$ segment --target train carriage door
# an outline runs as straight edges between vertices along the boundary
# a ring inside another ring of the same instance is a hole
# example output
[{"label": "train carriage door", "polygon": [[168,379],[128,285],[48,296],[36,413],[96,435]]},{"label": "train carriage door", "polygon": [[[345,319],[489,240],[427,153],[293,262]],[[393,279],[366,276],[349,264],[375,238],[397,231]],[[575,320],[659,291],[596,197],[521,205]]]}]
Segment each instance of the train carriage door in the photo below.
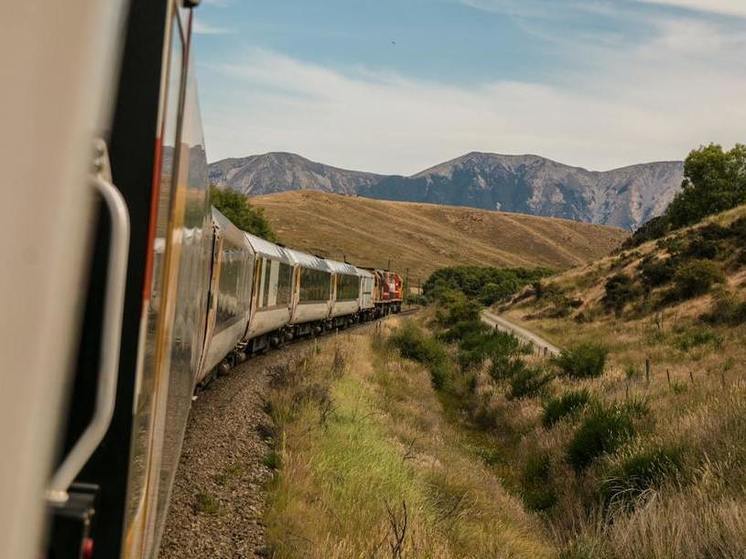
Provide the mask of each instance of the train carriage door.
[{"label": "train carriage door", "polygon": [[213,231],[211,247],[211,254],[209,274],[210,279],[209,286],[209,290],[207,294],[207,315],[203,331],[202,342],[202,349],[200,362],[197,372],[196,382],[200,382],[209,371],[203,370],[205,365],[205,360],[207,356],[208,343],[212,336],[216,321],[218,300],[218,291],[222,245],[222,236],[219,229],[213,225]]}]

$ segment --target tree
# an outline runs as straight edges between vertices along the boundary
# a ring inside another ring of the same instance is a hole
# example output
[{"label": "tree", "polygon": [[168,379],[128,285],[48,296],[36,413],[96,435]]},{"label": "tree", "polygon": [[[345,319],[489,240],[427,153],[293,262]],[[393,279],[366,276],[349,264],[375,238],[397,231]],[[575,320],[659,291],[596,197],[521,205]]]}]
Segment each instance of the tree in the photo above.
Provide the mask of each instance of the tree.
[{"label": "tree", "polygon": [[229,189],[221,189],[217,187],[210,187],[211,203],[237,227],[249,233],[270,241],[275,242],[277,239],[269,223],[264,215],[263,209],[252,207],[245,195]]},{"label": "tree", "polygon": [[697,222],[709,215],[724,211],[746,202],[746,145],[738,144],[729,151],[724,151],[720,145],[712,144],[692,151],[685,161],[682,190],[675,198],[666,211],[666,217],[672,229],[689,225]]}]

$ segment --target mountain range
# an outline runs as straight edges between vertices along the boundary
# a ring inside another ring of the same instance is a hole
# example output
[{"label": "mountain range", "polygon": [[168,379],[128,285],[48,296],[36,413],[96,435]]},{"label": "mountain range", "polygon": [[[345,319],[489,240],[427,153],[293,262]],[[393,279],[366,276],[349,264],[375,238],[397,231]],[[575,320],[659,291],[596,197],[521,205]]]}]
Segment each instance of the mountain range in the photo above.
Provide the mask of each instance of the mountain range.
[{"label": "mountain range", "polygon": [[292,153],[274,153],[222,160],[209,165],[209,176],[211,184],[231,188],[252,196],[295,190],[313,190],[387,200],[417,202],[469,207],[567,219],[634,229],[663,212],[680,188],[683,177],[683,163],[678,161],[646,163],[603,172],[592,171],[559,163],[537,155],[507,155],[473,152],[410,176],[385,175],[341,169],[315,162]]}]

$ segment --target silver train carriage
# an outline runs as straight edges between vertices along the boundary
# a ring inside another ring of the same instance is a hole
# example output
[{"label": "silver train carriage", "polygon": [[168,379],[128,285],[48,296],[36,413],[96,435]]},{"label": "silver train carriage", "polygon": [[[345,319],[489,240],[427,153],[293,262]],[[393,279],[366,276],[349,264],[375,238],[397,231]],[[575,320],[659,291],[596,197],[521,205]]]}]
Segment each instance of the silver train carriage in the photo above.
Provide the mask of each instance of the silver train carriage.
[{"label": "silver train carriage", "polygon": [[244,232],[239,229],[216,209],[212,208],[212,258],[208,313],[206,331],[206,341],[197,382],[203,382],[218,365],[225,371],[230,368],[231,363],[225,360],[245,337],[252,310],[252,287],[255,271],[255,262],[259,260]]},{"label": "silver train carriage", "polygon": [[286,340],[283,330],[290,321],[292,305],[294,278],[294,264],[285,248],[250,234],[243,233],[256,254],[256,261],[253,288],[251,317],[244,340],[244,351],[250,354],[265,350],[271,346],[277,346]]}]

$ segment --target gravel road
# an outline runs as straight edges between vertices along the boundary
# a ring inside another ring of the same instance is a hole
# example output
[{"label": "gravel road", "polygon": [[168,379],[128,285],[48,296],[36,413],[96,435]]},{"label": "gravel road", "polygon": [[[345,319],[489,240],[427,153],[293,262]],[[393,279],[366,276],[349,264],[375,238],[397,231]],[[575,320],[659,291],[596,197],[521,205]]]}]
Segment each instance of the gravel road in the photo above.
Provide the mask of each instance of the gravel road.
[{"label": "gravel road", "polygon": [[284,362],[309,346],[307,342],[301,342],[279,351],[252,359],[233,369],[229,375],[218,379],[201,392],[191,411],[160,552],[160,559],[215,558],[250,558],[266,556],[264,525],[262,519],[266,495],[265,488],[273,473],[264,463],[272,442],[267,438],[271,421],[262,408],[268,385],[267,366]]}]

